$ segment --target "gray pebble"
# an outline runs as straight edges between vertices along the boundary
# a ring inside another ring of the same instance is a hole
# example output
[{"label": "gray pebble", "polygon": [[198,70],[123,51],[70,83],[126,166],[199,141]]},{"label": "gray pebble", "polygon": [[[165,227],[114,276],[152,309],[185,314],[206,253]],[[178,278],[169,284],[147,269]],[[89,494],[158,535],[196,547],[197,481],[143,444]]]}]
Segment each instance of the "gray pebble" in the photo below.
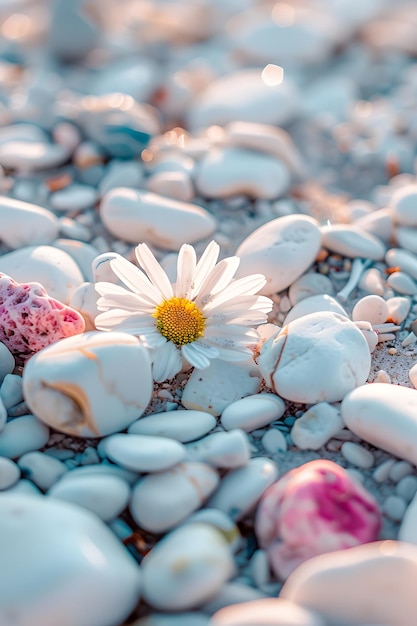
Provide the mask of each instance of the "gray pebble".
[{"label": "gray pebble", "polygon": [[396,495],[389,495],[385,500],[382,507],[384,514],[392,520],[397,522],[401,521],[405,513],[407,506],[406,502],[400,497]]},{"label": "gray pebble", "polygon": [[389,477],[392,481],[396,483],[402,478],[414,472],[413,466],[409,462],[405,461],[399,461],[394,464],[389,473]]},{"label": "gray pebble", "polygon": [[23,400],[22,380],[21,376],[14,374],[9,373],[5,376],[2,383],[0,387],[0,396],[6,409],[8,409],[22,402]]},{"label": "gray pebble", "polygon": [[417,476],[413,475],[407,475],[400,479],[397,484],[395,490],[398,496],[404,499],[407,503],[411,502],[417,492]]},{"label": "gray pebble", "polygon": [[22,455],[18,461],[18,465],[24,477],[29,479],[39,487],[42,491],[46,491],[56,483],[67,470],[67,468],[64,463],[42,452],[34,451]]},{"label": "gray pebble", "polygon": [[6,490],[13,486],[20,478],[20,470],[18,466],[15,462],[8,458],[0,457],[0,491]]}]

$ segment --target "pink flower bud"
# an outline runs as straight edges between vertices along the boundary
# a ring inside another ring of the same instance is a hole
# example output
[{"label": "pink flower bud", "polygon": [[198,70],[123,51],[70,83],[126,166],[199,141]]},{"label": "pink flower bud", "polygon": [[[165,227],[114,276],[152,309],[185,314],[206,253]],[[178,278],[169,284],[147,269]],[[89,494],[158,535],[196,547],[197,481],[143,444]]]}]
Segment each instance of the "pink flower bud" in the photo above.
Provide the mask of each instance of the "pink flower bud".
[{"label": "pink flower bud", "polygon": [[284,580],[301,563],[314,556],[324,553],[351,547],[376,540],[381,526],[381,514],[376,500],[363,486],[350,477],[347,471],[332,461],[322,459],[312,461],[290,471],[266,490],[262,497],[257,510],[255,522],[255,531],[259,545],[267,550],[271,566],[276,576]]}]

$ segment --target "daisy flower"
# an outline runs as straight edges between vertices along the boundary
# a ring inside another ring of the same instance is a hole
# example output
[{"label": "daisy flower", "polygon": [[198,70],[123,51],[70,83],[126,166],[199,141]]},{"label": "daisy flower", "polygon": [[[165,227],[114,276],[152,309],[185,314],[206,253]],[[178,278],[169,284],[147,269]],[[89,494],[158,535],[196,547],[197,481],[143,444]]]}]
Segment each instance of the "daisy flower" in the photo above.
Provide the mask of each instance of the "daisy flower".
[{"label": "daisy flower", "polygon": [[178,253],[176,284],[172,284],[147,245],[142,243],[137,246],[135,252],[138,263],[142,269],[120,257],[110,260],[110,266],[125,287],[105,282],[95,283],[96,290],[101,296],[96,304],[101,312],[95,319],[96,328],[103,331],[120,330],[140,337],[151,351],[154,379],[159,382],[172,378],[182,369],[183,358],[192,366],[199,369],[205,369],[213,358],[231,361],[244,360],[251,356],[260,336],[253,327],[266,322],[273,303],[268,297],[255,295],[266,283],[264,276],[259,274],[233,280],[240,261],[238,257],[225,258],[218,263],[219,245],[214,241],[209,244],[198,262],[194,248],[185,243]]}]

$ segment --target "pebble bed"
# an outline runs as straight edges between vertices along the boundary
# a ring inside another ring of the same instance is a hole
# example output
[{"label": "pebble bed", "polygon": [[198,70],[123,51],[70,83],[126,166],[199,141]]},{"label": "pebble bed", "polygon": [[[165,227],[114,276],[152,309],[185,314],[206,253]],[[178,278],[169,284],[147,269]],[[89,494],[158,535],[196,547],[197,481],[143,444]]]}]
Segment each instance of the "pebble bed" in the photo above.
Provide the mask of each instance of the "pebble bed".
[{"label": "pebble bed", "polygon": [[[414,582],[417,570],[417,11],[413,1],[295,0],[287,3],[250,0],[119,0],[9,0],[0,5],[0,582],[0,626],[414,626],[417,606]],[[237,279],[259,272],[267,281],[260,293],[274,302],[266,324],[258,327],[260,337],[254,357],[241,362],[215,360],[205,369],[184,368],[174,379],[154,383],[147,349],[130,333],[96,330],[98,282],[118,283],[110,262],[120,256],[135,263],[135,245],[146,242],[173,283],[180,246],[191,243],[199,258],[212,240],[220,245],[220,258],[240,257]]]}]

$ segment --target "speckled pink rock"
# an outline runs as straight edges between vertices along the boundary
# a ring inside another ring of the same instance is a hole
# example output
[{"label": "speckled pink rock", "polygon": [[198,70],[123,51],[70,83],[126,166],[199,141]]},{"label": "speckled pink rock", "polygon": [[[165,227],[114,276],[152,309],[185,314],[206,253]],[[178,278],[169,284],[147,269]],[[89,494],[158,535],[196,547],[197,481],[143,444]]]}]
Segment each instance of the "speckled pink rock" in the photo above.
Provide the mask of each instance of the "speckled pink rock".
[{"label": "speckled pink rock", "polygon": [[312,461],[290,471],[266,490],[263,495],[257,510],[255,522],[255,532],[260,546],[267,550],[272,569],[279,579],[285,580],[298,565],[310,558],[324,553],[351,547],[376,540],[381,526],[381,515],[377,502],[360,483],[354,481],[344,469],[332,461],[322,459]]},{"label": "speckled pink rock", "polygon": [[7,275],[0,273],[0,341],[5,344],[11,353],[23,361],[33,354],[57,340],[84,332],[85,323],[81,314],[48,295],[41,283],[18,283]]}]

